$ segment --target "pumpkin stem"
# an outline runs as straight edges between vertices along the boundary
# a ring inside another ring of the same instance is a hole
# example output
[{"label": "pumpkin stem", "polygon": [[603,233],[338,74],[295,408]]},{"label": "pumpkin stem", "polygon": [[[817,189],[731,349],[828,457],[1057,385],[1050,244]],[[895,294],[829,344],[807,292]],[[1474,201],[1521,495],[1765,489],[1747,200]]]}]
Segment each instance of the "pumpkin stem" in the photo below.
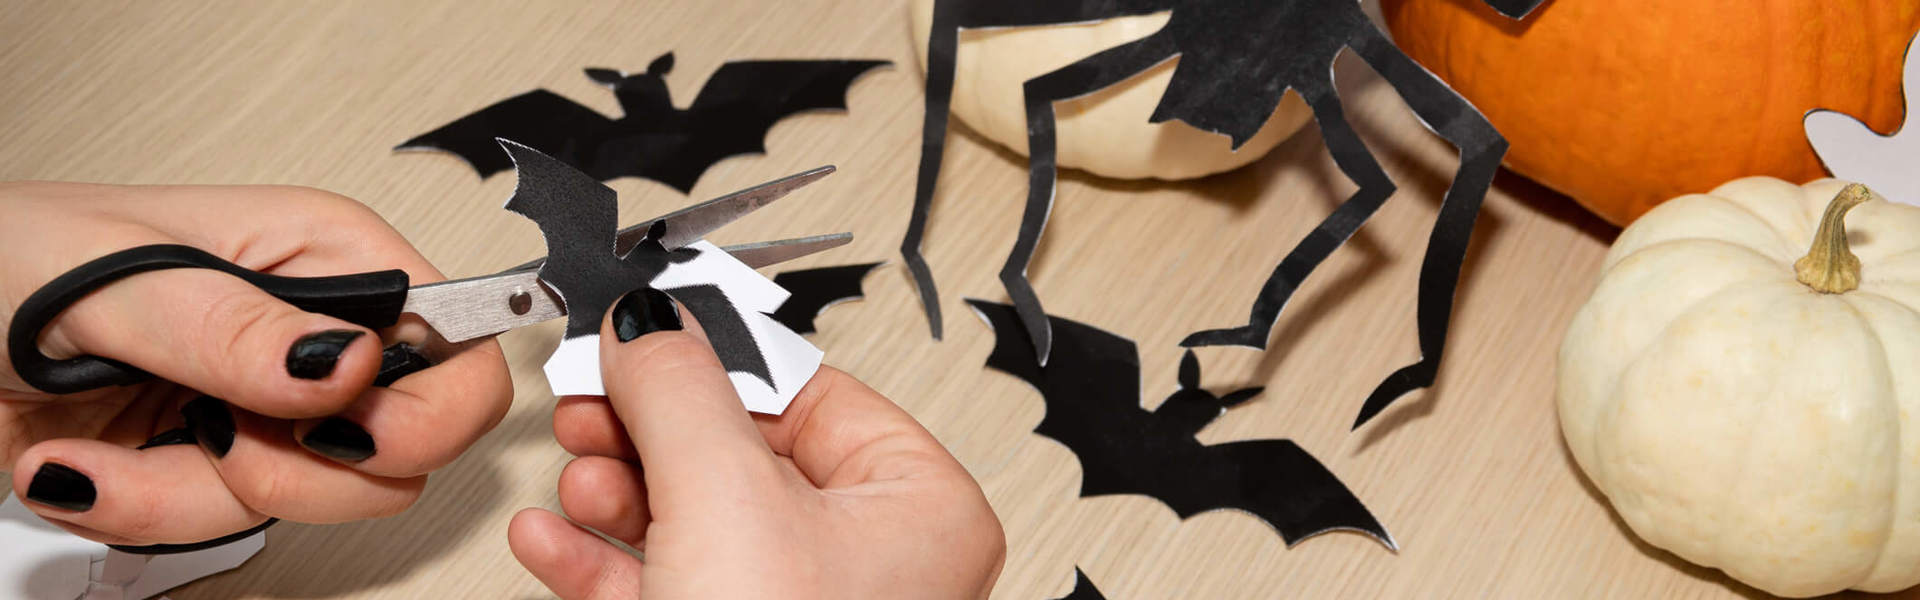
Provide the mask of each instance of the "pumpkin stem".
[{"label": "pumpkin stem", "polygon": [[1861,262],[1849,249],[1844,222],[1845,215],[1853,208],[1871,199],[1872,193],[1865,185],[1854,183],[1843,188],[1826,208],[1808,253],[1794,263],[1798,281],[1820,293],[1835,294],[1848,292],[1858,287],[1861,274]]}]

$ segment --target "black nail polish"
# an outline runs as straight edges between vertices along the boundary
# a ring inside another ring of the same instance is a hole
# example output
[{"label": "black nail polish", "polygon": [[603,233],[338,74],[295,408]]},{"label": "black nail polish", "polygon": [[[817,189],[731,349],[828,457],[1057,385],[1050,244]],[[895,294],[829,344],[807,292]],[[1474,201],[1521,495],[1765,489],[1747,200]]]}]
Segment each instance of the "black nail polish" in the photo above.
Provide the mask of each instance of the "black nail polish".
[{"label": "black nail polish", "polygon": [[670,296],[659,290],[648,287],[628,293],[613,307],[611,316],[615,332],[620,342],[627,342],[646,334],[658,331],[671,331],[684,329],[674,301]]},{"label": "black nail polish", "polygon": [[301,441],[304,446],[315,452],[328,457],[347,462],[361,462],[373,456],[376,452],[374,441],[362,427],[348,420],[337,417],[329,417],[321,422],[304,436]]},{"label": "black nail polish", "polygon": [[362,336],[365,332],[352,330],[329,330],[306,335],[298,340],[291,346],[286,359],[286,367],[289,374],[297,378],[313,380],[323,379],[331,374],[340,356],[352,341]]},{"label": "black nail polish", "polygon": [[230,409],[224,401],[208,396],[201,396],[185,404],[181,409],[188,431],[216,458],[224,458],[230,451],[236,435],[236,425]]},{"label": "black nail polish", "polygon": [[136,448],[136,450],[143,450],[152,448],[176,445],[192,445],[197,443],[197,439],[191,429],[183,426],[165,431],[153,436]]},{"label": "black nail polish", "polygon": [[375,386],[386,387],[401,378],[432,366],[431,362],[415,348],[405,343],[397,343],[383,349],[381,366],[374,382]]},{"label": "black nail polish", "polygon": [[87,476],[69,467],[55,463],[49,462],[42,465],[32,479],[26,494],[26,499],[41,504],[72,511],[81,512],[89,510],[93,505],[97,496],[96,488]]}]

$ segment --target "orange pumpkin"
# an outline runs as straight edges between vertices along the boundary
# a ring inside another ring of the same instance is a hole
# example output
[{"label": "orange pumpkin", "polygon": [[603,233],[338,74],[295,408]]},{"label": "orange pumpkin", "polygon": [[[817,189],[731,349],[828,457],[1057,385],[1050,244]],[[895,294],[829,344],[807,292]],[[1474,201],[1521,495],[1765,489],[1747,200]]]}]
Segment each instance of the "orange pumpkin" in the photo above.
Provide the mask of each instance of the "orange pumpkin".
[{"label": "orange pumpkin", "polygon": [[1860,118],[1877,131],[1889,132],[1902,122],[1901,69],[1906,46],[1920,25],[1920,0],[1784,0],[1760,3],[1744,0],[1550,0],[1522,23],[1501,17],[1478,0],[1382,0],[1384,18],[1399,47],[1471,100],[1511,143],[1507,167],[1571,197],[1609,221],[1623,226],[1660,202],[1687,193],[1704,192],[1728,180],[1757,174],[1804,182],[1825,173],[1801,129],[1804,112],[1817,108],[1835,109]]}]

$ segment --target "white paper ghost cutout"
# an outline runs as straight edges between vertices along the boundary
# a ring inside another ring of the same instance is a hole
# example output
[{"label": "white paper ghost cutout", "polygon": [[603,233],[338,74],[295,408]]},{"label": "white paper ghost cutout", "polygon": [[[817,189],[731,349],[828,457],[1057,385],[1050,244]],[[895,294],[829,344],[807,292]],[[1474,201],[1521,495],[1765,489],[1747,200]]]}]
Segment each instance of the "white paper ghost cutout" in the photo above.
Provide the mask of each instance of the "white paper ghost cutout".
[{"label": "white paper ghost cutout", "polygon": [[1854,117],[1839,112],[1823,109],[1810,110],[1802,120],[1807,138],[1830,173],[1836,178],[1863,184],[1887,200],[1920,206],[1920,130],[1914,126],[1915,101],[1920,99],[1920,62],[1915,55],[1920,39],[1918,34],[1908,47],[1903,68],[1903,92],[1907,105],[1906,121],[1893,135],[1881,136]]},{"label": "white paper ghost cutout", "polygon": [[39,518],[8,492],[0,491],[6,498],[0,505],[0,600],[145,600],[180,585],[240,566],[264,547],[264,532],[228,544],[194,552],[149,557],[111,550],[105,545],[70,534]]}]

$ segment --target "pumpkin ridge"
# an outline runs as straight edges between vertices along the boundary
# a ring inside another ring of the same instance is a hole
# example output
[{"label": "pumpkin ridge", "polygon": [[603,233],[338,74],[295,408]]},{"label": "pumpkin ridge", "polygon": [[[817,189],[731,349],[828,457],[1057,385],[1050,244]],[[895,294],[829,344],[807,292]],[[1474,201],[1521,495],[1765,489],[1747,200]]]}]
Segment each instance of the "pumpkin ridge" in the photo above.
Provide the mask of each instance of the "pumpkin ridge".
[{"label": "pumpkin ridge", "polygon": [[1709,194],[1706,196],[1722,203],[1733,207],[1739,211],[1754,218],[1767,231],[1773,234],[1774,239],[1780,244],[1785,253],[1789,266],[1793,259],[1804,253],[1803,244],[1797,242],[1790,233],[1781,229],[1764,215],[1750,207],[1731,199],[1716,195]]},{"label": "pumpkin ridge", "polygon": [[[1674,245],[1710,244],[1736,248],[1770,266],[1781,265],[1781,259],[1769,255],[1757,248],[1727,239],[1707,237],[1676,237],[1662,240],[1642,246],[1625,255],[1601,272],[1599,279],[1603,280],[1612,275],[1614,271],[1641,253],[1659,248],[1663,249]],[[1787,263],[1785,272],[1787,277],[1792,278],[1791,265]]]},{"label": "pumpkin ridge", "polygon": [[[1744,436],[1738,456],[1742,457],[1737,467],[1729,476],[1722,478],[1723,485],[1719,486],[1723,496],[1716,505],[1726,512],[1740,500],[1740,486],[1733,483],[1748,480],[1748,474],[1756,469],[1755,465],[1760,459],[1753,450],[1758,442],[1755,436]],[[1739,531],[1735,528],[1724,527],[1717,530],[1713,540],[1713,552],[1716,558],[1737,555],[1737,551],[1730,550],[1730,546],[1738,542],[1731,538]],[[1749,286],[1729,286],[1695,303],[1674,318],[1669,324],[1680,321],[1689,314],[1707,304],[1709,299],[1726,295],[1726,291],[1739,287],[1768,287],[1779,283],[1767,281],[1751,281]],[[1700,564],[1710,566],[1729,573],[1740,565],[1722,564],[1722,560],[1698,560]],[[1777,402],[1750,407],[1751,412],[1756,413],[1780,408]],[[1797,281],[1789,279],[1787,284],[1797,288],[1802,286]],[[1661,338],[1671,329],[1662,329]],[[1775,299],[1774,303],[1784,302]]]},{"label": "pumpkin ridge", "polygon": [[[1753,228],[1765,230],[1777,245],[1779,256],[1768,254],[1769,249],[1738,242],[1729,238],[1694,235],[1658,238],[1650,242],[1629,235],[1635,230],[1631,228],[1622,232],[1602,262],[1600,279],[1609,276],[1613,268],[1634,254],[1668,242],[1688,240],[1714,241],[1742,247],[1772,263],[1787,263],[1789,268],[1792,261],[1805,253],[1805,248],[1793,240],[1788,232],[1783,231],[1764,215],[1728,198],[1709,194],[1692,194],[1670,201],[1662,206],[1668,211],[1692,209],[1693,205],[1710,206],[1717,208],[1732,208],[1732,213],[1752,221],[1748,224]],[[1631,247],[1626,254],[1615,258],[1621,247]],[[1635,246],[1622,246],[1623,242]]]},{"label": "pumpkin ridge", "polygon": [[[1635,358],[1623,365],[1612,377],[1612,386],[1605,395],[1606,402],[1598,404],[1597,413],[1591,416],[1597,424],[1607,408],[1618,410],[1623,404],[1620,394],[1627,374],[1648,359],[1649,349],[1667,339],[1672,334],[1674,325],[1716,299],[1746,289],[1779,284],[1779,282],[1763,280],[1736,280],[1685,305],[1663,324],[1660,330],[1648,338],[1645,344],[1633,349],[1632,354]],[[1608,469],[1606,460],[1596,460],[1592,470],[1599,472],[1590,477],[1605,494],[1607,486],[1600,481],[1612,479],[1604,472]],[[1588,441],[1590,456],[1599,456],[1599,446],[1606,435],[1597,429]],[[1752,250],[1738,244],[1705,238],[1684,238],[1663,243],[1686,241],[1715,242],[1745,249]],[[1746,467],[1744,462],[1736,475],[1744,474]],[[1751,454],[1743,450],[1742,455]],[[1797,282],[1788,281],[1796,286]]]},{"label": "pumpkin ridge", "polygon": [[[1634,359],[1624,364],[1610,377],[1612,385],[1602,397],[1606,401],[1596,403],[1594,414],[1588,415],[1592,422],[1599,424],[1602,411],[1611,406],[1619,406],[1619,391],[1624,374],[1630,371],[1644,359],[1648,349],[1670,335],[1673,323],[1698,308],[1702,304],[1737,287],[1759,284],[1764,280],[1731,280],[1719,289],[1704,294],[1692,302],[1682,305],[1661,328],[1629,353]],[[1615,276],[1615,271],[1634,261],[1641,254],[1655,250],[1681,252],[1684,248],[1667,250],[1668,247],[1701,244],[1722,246],[1737,249],[1769,266],[1777,265],[1778,261],[1749,246],[1718,238],[1687,237],[1667,239],[1640,247],[1622,257],[1599,275],[1602,281]],[[1587,439],[1587,456],[1597,456],[1601,436],[1597,430]],[[1604,471],[1604,461],[1595,461],[1594,471]],[[1591,477],[1604,493],[1601,477]]]},{"label": "pumpkin ridge", "polygon": [[[1901,453],[1896,450],[1889,466],[1892,472],[1892,484],[1887,505],[1888,519],[1884,537],[1880,542],[1872,566],[1861,580],[1849,585],[1853,587],[1876,578],[1882,569],[1889,545],[1894,542],[1893,530],[1898,521],[1899,510],[1902,505],[1900,493],[1904,486],[1900,485],[1905,479],[1905,469],[1901,468]],[[1877,349],[1876,358],[1880,365],[1891,377],[1893,366],[1888,359],[1889,354],[1884,337],[1879,334],[1876,323],[1855,303],[1863,297],[1874,299],[1899,308],[1920,318],[1920,312],[1904,304],[1876,294],[1861,293],[1855,298],[1855,292],[1836,295],[1840,303],[1862,323],[1861,329],[1873,340],[1873,346]],[[1895,449],[1905,448],[1904,440],[1909,436],[1905,427],[1895,426]],[[1894,392],[1889,401],[1899,406],[1898,392]]]},{"label": "pumpkin ridge", "polygon": [[[1893,254],[1871,258],[1874,263],[1887,263],[1908,260],[1920,260],[1920,246]],[[1863,269],[1862,280],[1862,285],[1871,282],[1920,283],[1920,280],[1889,278],[1868,279],[1868,275],[1872,273],[1874,269]]]}]

